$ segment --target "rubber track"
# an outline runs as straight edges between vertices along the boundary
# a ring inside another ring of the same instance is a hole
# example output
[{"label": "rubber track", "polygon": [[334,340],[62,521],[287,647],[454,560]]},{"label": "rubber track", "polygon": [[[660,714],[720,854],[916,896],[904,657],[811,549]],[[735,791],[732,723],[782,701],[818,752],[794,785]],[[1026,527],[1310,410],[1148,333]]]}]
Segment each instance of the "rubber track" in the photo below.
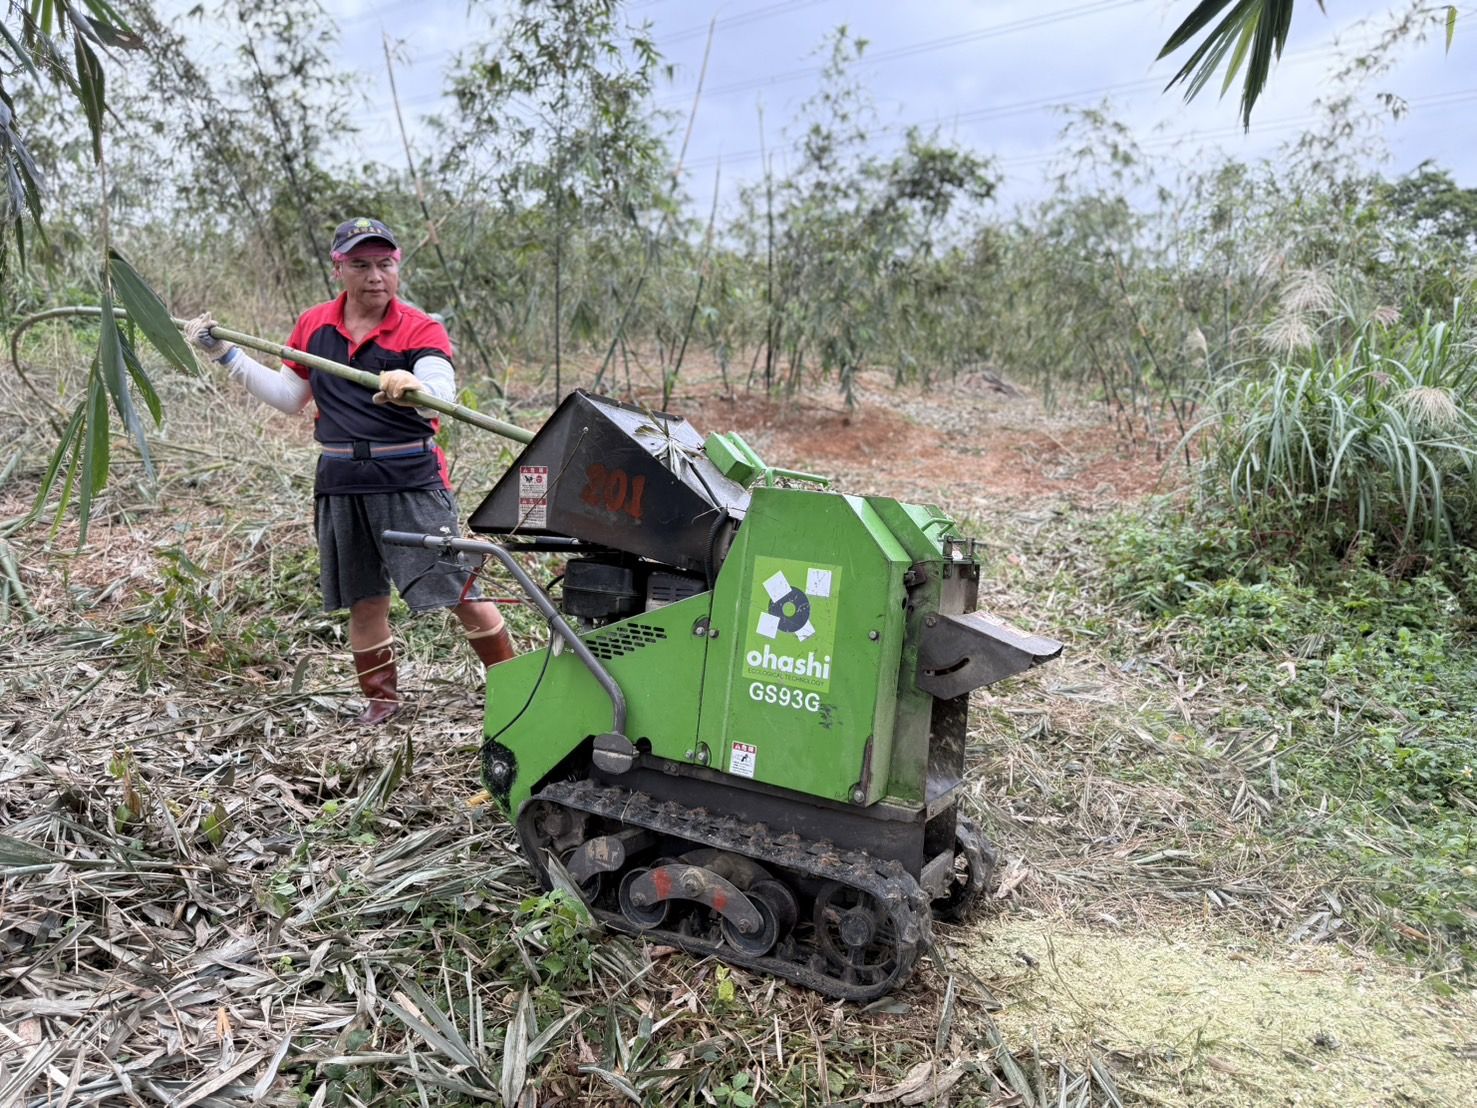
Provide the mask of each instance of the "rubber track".
[{"label": "rubber track", "polygon": [[[813,969],[807,964],[767,955],[759,957],[746,956],[729,945],[663,929],[637,929],[619,913],[591,907],[595,917],[613,929],[658,940],[700,956],[714,956],[727,962],[784,978],[834,998],[866,1002],[886,994],[907,980],[919,952],[929,943],[931,919],[929,899],[915,879],[895,860],[880,860],[864,852],[838,850],[831,842],[806,840],[793,833],[776,836],[763,823],[749,824],[699,808],[689,808],[672,801],[657,802],[642,793],[587,781],[553,782],[533,796],[523,812],[529,815],[538,801],[548,802],[607,819],[624,826],[640,827],[705,846],[746,856],[784,875],[800,874],[819,880],[832,880],[869,893],[888,911],[898,940],[899,969],[881,983],[867,986],[852,984]],[[542,843],[534,853],[534,841],[520,814],[520,837],[531,858],[542,858]],[[543,864],[535,862],[536,870],[547,885]],[[814,948],[807,945],[800,952],[807,960]]]}]

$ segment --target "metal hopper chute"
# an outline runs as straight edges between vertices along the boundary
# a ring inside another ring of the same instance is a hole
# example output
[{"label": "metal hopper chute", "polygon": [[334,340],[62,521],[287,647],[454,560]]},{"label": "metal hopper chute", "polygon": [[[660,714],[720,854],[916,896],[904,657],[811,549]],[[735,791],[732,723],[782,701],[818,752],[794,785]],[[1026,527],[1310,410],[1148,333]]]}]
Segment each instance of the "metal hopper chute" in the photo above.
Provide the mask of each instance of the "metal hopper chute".
[{"label": "metal hopper chute", "polygon": [[584,543],[627,552],[692,572],[711,573],[726,541],[749,504],[749,491],[723,475],[704,452],[702,436],[683,418],[626,405],[578,391],[567,397],[469,519],[472,531],[509,536],[577,536]]}]

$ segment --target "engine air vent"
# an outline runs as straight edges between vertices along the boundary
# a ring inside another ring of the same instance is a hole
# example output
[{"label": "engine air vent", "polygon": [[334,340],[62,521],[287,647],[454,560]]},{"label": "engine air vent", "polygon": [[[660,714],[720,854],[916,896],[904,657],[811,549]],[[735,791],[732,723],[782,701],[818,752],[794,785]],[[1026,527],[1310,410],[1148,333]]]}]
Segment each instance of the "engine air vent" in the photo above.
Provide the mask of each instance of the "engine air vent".
[{"label": "engine air vent", "polygon": [[638,623],[624,623],[586,637],[586,644],[597,658],[608,660],[631,653],[667,638],[667,631],[660,626]]}]

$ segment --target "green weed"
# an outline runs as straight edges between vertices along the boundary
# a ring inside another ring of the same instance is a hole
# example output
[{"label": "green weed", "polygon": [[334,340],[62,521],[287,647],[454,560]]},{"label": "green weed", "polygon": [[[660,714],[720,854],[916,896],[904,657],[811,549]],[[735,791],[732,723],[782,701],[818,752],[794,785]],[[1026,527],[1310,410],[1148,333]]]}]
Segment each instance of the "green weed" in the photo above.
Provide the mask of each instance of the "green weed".
[{"label": "green weed", "polygon": [[1477,532],[1477,364],[1468,345],[1471,327],[1460,299],[1445,320],[1428,313],[1418,325],[1406,328],[1365,324],[1347,348],[1314,344],[1301,356],[1230,381],[1215,393],[1207,426],[1214,429],[1206,472],[1206,496],[1234,504],[1265,525],[1299,534],[1321,533],[1342,552],[1367,539],[1386,560],[1444,556]]},{"label": "green weed", "polygon": [[1420,956],[1438,955],[1451,969],[1470,973],[1477,958],[1477,885],[1469,878],[1477,845],[1477,671],[1467,607],[1466,559],[1461,573],[1398,577],[1304,552],[1302,562],[1271,559],[1245,524],[1224,516],[1210,520],[1163,515],[1116,521],[1104,538],[1103,549],[1115,595],[1150,615],[1177,665],[1227,684],[1257,690],[1246,705],[1221,714],[1220,727],[1286,735],[1279,751],[1287,802],[1276,812],[1277,829],[1300,844],[1300,852],[1366,905],[1392,947]]},{"label": "green weed", "polygon": [[[587,985],[593,981],[595,944],[588,910],[577,900],[561,890],[555,890],[525,899],[519,906],[514,918],[513,938],[520,948],[532,955],[532,965],[527,957],[521,960],[525,980],[530,984],[547,986],[555,997],[576,981]],[[520,971],[510,966],[515,980],[520,980]]]}]

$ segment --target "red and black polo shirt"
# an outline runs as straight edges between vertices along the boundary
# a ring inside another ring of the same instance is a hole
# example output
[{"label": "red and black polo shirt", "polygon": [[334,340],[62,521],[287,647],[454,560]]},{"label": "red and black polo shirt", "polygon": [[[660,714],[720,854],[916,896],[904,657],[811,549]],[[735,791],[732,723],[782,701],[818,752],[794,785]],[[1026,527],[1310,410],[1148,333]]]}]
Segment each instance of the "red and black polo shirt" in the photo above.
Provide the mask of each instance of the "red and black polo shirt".
[{"label": "red and black polo shirt", "polygon": [[[356,344],[350,337],[344,323],[346,294],[302,313],[286,345],[373,374],[399,369],[413,372],[416,361],[428,355],[452,359],[452,344],[443,326],[415,308],[392,297],[381,323]],[[315,440],[332,445],[406,443],[431,439],[439,429],[439,419],[422,417],[413,407],[374,404],[370,389],[284,358],[285,364],[309,383],[316,406]],[[439,446],[432,442],[425,453],[361,459],[320,455],[316,474],[315,495],[376,493],[417,489],[451,489],[446,460]]]}]

